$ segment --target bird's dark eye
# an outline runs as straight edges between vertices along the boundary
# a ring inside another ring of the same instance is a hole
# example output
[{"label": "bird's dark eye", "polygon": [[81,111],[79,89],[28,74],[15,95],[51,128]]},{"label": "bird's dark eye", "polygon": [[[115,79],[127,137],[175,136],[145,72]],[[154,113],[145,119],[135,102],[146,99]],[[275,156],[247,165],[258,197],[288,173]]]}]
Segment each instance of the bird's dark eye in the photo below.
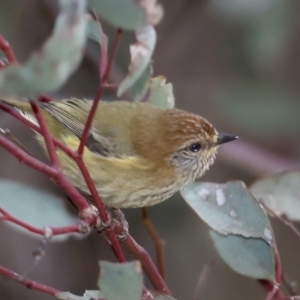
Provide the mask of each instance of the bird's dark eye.
[{"label": "bird's dark eye", "polygon": [[199,143],[195,143],[193,144],[189,147],[189,150],[192,152],[198,152],[201,148],[201,144]]}]

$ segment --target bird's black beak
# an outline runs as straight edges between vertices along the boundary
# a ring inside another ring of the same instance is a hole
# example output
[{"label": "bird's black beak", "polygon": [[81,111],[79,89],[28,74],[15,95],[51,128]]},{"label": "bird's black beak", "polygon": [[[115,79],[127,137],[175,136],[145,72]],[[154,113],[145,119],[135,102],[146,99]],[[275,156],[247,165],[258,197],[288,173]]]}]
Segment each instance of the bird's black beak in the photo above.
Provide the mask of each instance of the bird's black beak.
[{"label": "bird's black beak", "polygon": [[226,134],[219,134],[217,139],[217,143],[216,141],[215,145],[219,145],[238,139],[238,136],[234,135]]}]

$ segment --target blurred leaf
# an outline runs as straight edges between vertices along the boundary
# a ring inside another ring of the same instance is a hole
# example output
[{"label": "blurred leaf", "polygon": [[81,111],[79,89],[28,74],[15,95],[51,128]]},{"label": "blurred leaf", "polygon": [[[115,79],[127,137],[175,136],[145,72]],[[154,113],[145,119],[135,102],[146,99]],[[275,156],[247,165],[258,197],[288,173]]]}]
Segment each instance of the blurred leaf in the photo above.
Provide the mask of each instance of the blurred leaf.
[{"label": "blurred leaf", "polygon": [[212,230],[210,230],[210,235],[217,251],[223,260],[235,271],[240,274],[257,279],[266,279],[275,281],[275,270],[274,255],[271,246],[262,239],[246,238],[236,235],[223,236]]},{"label": "blurred leaf", "polygon": [[150,80],[152,73],[152,67],[149,63],[148,65],[140,77],[133,85],[131,88],[131,92],[133,101],[142,101],[144,96],[145,96],[150,85]]},{"label": "blurred leaf", "polygon": [[163,16],[163,7],[154,0],[151,1],[145,0],[138,1],[134,0],[88,0],[88,7],[95,10],[98,15],[113,26],[129,30],[135,30],[146,25],[154,25],[158,24],[161,20]]},{"label": "blurred leaf", "polygon": [[92,19],[88,21],[87,32],[87,36],[91,39],[100,44],[101,52],[100,71],[101,77],[102,79],[107,66],[108,58],[107,52],[108,46],[108,39],[106,35],[104,33],[101,26],[100,22]]},{"label": "blurred leaf", "polygon": [[300,187],[299,189],[300,181],[300,171],[293,171],[289,172],[285,172],[277,174],[264,178],[260,179],[253,184],[250,189],[254,196],[261,202],[271,211],[280,216],[285,216],[291,221],[300,221]]},{"label": "blurred leaf", "polygon": [[289,136],[294,138],[295,134],[299,134],[300,120],[299,116],[300,104],[297,96],[293,95],[290,90],[281,89],[274,85],[262,84],[256,82],[236,81],[235,85],[227,85],[225,89],[214,96],[215,104],[218,108],[216,112],[218,118],[227,122],[230,120],[231,126],[246,134],[251,134],[257,138],[261,137],[270,139],[282,136],[288,137]]},{"label": "blurred leaf", "polygon": [[158,76],[156,77],[151,79],[150,88],[150,95],[148,100],[146,101],[157,107],[163,109],[170,109],[174,108],[175,104],[175,101],[173,93],[173,87],[171,83],[166,84],[166,78],[163,76]]},{"label": "blurred leaf", "polygon": [[52,35],[36,53],[32,54],[28,61],[23,65],[12,65],[0,71],[0,94],[8,94],[17,95],[25,97],[34,97],[42,93],[54,92],[65,83],[68,78],[77,68],[81,61],[86,40],[86,27],[87,19],[85,13],[85,1],[79,0],[59,0],[61,11],[56,21]]},{"label": "blurred leaf", "polygon": [[287,46],[290,42],[294,24],[291,12],[291,5],[286,1],[280,1],[274,6],[267,10],[261,17],[256,19],[249,27],[246,36],[245,34],[243,49],[246,54],[248,59],[250,60],[248,65],[255,68],[255,70],[259,72],[259,75],[269,78],[269,79],[273,77],[278,80],[282,75],[283,79],[286,75],[283,69],[286,69],[287,59]]},{"label": "blurred leaf", "polygon": [[88,290],[90,291],[86,291],[83,296],[78,296],[74,295],[69,292],[62,292],[55,295],[58,299],[67,300],[89,300],[93,299],[97,300],[101,299],[105,299],[103,295],[100,291],[96,290]]},{"label": "blurred leaf", "polygon": [[100,23],[93,19],[90,19],[88,23],[87,30],[87,37],[93,40],[101,45],[102,43],[106,45],[108,44],[108,39],[106,35],[105,35],[103,31]]},{"label": "blurred leaf", "polygon": [[233,181],[225,184],[221,184],[197,182],[190,184],[180,192],[185,200],[198,215],[203,220],[214,230],[222,234],[238,234],[247,237],[264,238],[268,243],[272,243],[272,231],[270,223],[262,207],[247,189],[243,182],[237,181]]},{"label": "blurred leaf", "polygon": [[100,263],[100,276],[98,280],[98,285],[107,300],[140,300],[141,298],[143,286],[143,277],[141,271],[141,266],[138,261],[134,262],[127,263],[121,264],[102,261]]},{"label": "blurred leaf", "polygon": [[[0,207],[2,208],[15,217],[38,228],[42,228],[46,226],[55,226],[53,227],[67,226],[78,222],[78,218],[69,212],[66,206],[65,199],[59,198],[53,194],[47,193],[43,190],[39,190],[34,187],[17,182],[2,179],[0,182],[1,197],[0,198]],[[25,230],[21,227],[10,223],[6,223],[23,232]],[[69,235],[58,236],[52,238],[60,239],[67,238]]]},{"label": "blurred leaf", "polygon": [[129,67],[129,72],[125,78],[121,83],[117,91],[117,96],[119,97],[127,90],[135,84],[137,80],[141,77],[149,65],[155,46],[156,42],[156,34],[155,29],[151,26],[144,26],[146,27],[139,28],[136,32],[136,40],[137,40],[136,44],[130,46],[130,50],[131,60]]},{"label": "blurred leaf", "polygon": [[257,0],[229,0],[225,1],[221,0],[211,0],[209,3],[209,8],[213,13],[217,13],[220,16],[227,19],[229,21],[243,22],[247,21],[254,22],[258,19],[254,18],[264,13],[276,6],[280,5],[283,2],[279,0],[263,0],[265,1]]}]

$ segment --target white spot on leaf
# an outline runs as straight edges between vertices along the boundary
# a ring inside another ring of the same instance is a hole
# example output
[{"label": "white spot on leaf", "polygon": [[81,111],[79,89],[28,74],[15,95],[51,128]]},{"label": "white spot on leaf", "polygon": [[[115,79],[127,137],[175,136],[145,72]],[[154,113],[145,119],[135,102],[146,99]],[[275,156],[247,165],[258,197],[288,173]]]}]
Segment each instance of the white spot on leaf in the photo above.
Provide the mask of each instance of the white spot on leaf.
[{"label": "white spot on leaf", "polygon": [[264,235],[266,239],[269,243],[271,243],[273,238],[271,231],[267,228],[265,228],[264,231]]},{"label": "white spot on leaf", "polygon": [[208,190],[203,188],[204,189],[200,189],[198,192],[198,195],[204,200],[206,200],[210,193]]},{"label": "white spot on leaf", "polygon": [[233,208],[230,212],[230,216],[234,218],[238,217],[237,216],[237,214],[235,210]]},{"label": "white spot on leaf", "polygon": [[218,205],[220,206],[224,205],[224,204],[226,201],[226,199],[224,194],[222,190],[223,189],[217,189],[216,192],[216,200]]}]

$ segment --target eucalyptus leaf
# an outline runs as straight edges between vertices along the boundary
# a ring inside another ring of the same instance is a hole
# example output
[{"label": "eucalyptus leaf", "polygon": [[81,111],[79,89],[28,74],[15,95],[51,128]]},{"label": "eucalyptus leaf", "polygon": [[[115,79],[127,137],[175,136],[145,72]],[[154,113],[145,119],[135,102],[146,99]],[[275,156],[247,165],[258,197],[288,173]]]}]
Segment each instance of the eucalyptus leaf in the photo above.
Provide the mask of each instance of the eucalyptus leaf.
[{"label": "eucalyptus leaf", "polygon": [[271,246],[262,239],[251,238],[247,238],[237,235],[231,235],[224,236],[210,229],[210,235],[214,243],[216,250],[223,260],[235,271],[240,274],[257,279],[266,279],[275,282],[275,269],[274,254]]},{"label": "eucalyptus leaf", "polygon": [[154,27],[150,26],[145,26],[136,30],[136,38],[137,42],[133,45],[130,46],[130,50],[131,60],[128,73],[124,80],[121,82],[117,91],[117,96],[119,97],[126,91],[136,83],[143,74],[149,65],[156,43],[156,33]]},{"label": "eucalyptus leaf", "polygon": [[98,43],[99,43],[101,50],[101,54],[100,71],[101,77],[102,79],[106,70],[108,58],[107,52],[108,46],[108,39],[106,35],[104,33],[101,26],[100,22],[92,19],[93,20],[89,20],[87,30],[87,36],[91,39]]},{"label": "eucalyptus leaf", "polygon": [[166,84],[166,78],[163,76],[158,76],[156,77],[151,79],[149,94],[150,94],[148,100],[146,101],[157,107],[163,109],[170,109],[174,108],[175,105],[175,101],[173,93],[173,87],[171,83]]},{"label": "eucalyptus leaf", "polygon": [[243,182],[237,181],[233,181],[225,184],[221,184],[200,182],[195,182],[189,185],[180,192],[185,200],[203,221],[207,223],[212,229],[222,234],[238,234],[247,237],[264,238],[270,245],[273,240],[273,234],[271,226],[266,213],[258,202],[247,189]]},{"label": "eucalyptus leaf", "polygon": [[103,295],[100,291],[96,290],[86,290],[83,296],[79,296],[72,294],[69,292],[62,292],[58,293],[55,295],[58,299],[67,300],[88,300],[95,299],[100,300],[105,299]]},{"label": "eucalyptus leaf", "polygon": [[299,186],[300,180],[300,171],[298,170],[288,172],[284,172],[280,173],[260,179],[253,184],[250,189],[254,196],[265,206],[272,212],[280,216],[285,216],[291,221],[300,221],[300,190]]},{"label": "eucalyptus leaf", "polygon": [[105,35],[103,31],[100,23],[93,19],[88,20],[87,33],[88,38],[92,39],[93,40],[101,45],[103,43],[107,44],[108,43],[108,39],[106,35]]},{"label": "eucalyptus leaf", "polygon": [[150,80],[152,72],[152,66],[149,64],[146,68],[142,75],[140,77],[134,84],[131,88],[131,92],[133,101],[142,101],[148,90],[150,85]]},{"label": "eucalyptus leaf", "polygon": [[100,263],[100,276],[98,280],[98,284],[99,288],[102,292],[106,300],[140,300],[142,295],[143,283],[143,277],[141,271],[141,264],[137,261],[128,263],[120,264],[102,261]]},{"label": "eucalyptus leaf", "polygon": [[88,8],[95,10],[98,15],[103,19],[112,25],[119,28],[130,30],[135,30],[146,25],[155,25],[159,23],[163,16],[163,10],[162,5],[158,4],[156,0],[150,1],[144,0],[140,1],[132,0],[88,0]]},{"label": "eucalyptus leaf", "polygon": [[[37,189],[37,188],[17,182],[8,180],[1,179],[0,182],[0,189],[1,193],[0,202],[0,207],[16,218],[33,226],[40,228],[48,226],[58,227],[71,225],[76,223],[80,220],[66,208],[66,196],[60,197],[52,193]],[[10,223],[6,223],[13,226],[18,230],[25,231],[22,227]],[[65,238],[69,235],[54,236],[53,238]]]},{"label": "eucalyptus leaf", "polygon": [[263,0],[265,1],[257,0],[229,0],[225,1],[221,0],[211,0],[208,5],[209,9],[214,13],[233,22],[246,22],[244,21],[251,22],[257,22],[257,17],[262,15],[262,14],[273,10],[271,9],[277,6],[281,7],[282,1],[278,0]]},{"label": "eucalyptus leaf", "polygon": [[0,70],[0,94],[5,95],[11,95],[27,97],[35,97],[42,93],[54,92],[64,84],[69,77],[77,68],[82,60],[83,52],[86,40],[86,32],[87,18],[85,14],[86,1],[82,0],[60,0],[60,12],[57,18],[52,35],[50,37],[37,52],[33,53],[27,62],[22,65],[12,65],[4,69]]}]

